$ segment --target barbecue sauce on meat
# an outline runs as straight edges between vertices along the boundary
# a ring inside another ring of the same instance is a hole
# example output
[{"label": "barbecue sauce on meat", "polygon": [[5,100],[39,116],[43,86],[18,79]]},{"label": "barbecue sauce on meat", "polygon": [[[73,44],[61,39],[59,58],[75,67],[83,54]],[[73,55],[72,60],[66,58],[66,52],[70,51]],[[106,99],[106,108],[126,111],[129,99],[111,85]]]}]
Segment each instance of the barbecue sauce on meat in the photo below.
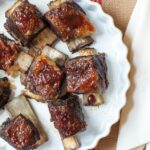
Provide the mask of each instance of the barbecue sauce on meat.
[{"label": "barbecue sauce on meat", "polygon": [[50,23],[56,31],[59,36],[65,41],[70,39],[72,38],[88,36],[86,35],[87,33],[85,32],[91,32],[91,34],[95,30],[93,25],[89,22],[87,20],[86,16],[75,8],[72,3],[68,2],[61,4],[60,7],[52,9],[45,14],[45,16]]},{"label": "barbecue sauce on meat", "polygon": [[26,86],[26,88],[30,90],[32,92],[43,97],[43,98],[47,100],[51,100],[56,99],[57,95],[59,92],[62,79],[62,73],[59,69],[54,67],[54,66],[47,63],[47,58],[43,57],[39,57],[39,60],[34,62],[31,67],[31,69],[30,69],[25,82]]},{"label": "barbecue sauce on meat", "polygon": [[70,95],[65,98],[63,99],[64,98],[55,101],[49,102],[49,109],[51,114],[52,120],[53,121],[55,126],[59,131],[61,135],[63,138],[68,137],[74,135],[78,132],[84,130],[86,126],[86,122],[85,124],[84,119],[82,111],[78,100],[78,96],[72,95]]},{"label": "barbecue sauce on meat", "polygon": [[65,66],[67,75],[67,90],[68,92],[81,93],[89,93],[96,90],[97,88],[99,77],[96,69],[93,65],[92,57],[78,57],[80,58],[73,59],[67,62]]},{"label": "barbecue sauce on meat", "polygon": [[24,117],[23,115],[20,115],[18,116],[12,120],[9,120],[3,124],[2,130],[0,132],[0,136],[13,146],[19,150],[23,150],[32,149],[32,147],[40,138],[38,131],[32,122]]},{"label": "barbecue sauce on meat", "polygon": [[16,59],[18,55],[18,48],[17,44],[16,44],[12,41],[5,39],[4,39],[0,37],[0,69],[7,71],[11,66],[13,66]]},{"label": "barbecue sauce on meat", "polygon": [[42,21],[38,15],[37,11],[36,6],[33,5],[26,2],[23,2],[22,4],[15,9],[11,15],[11,18],[16,25],[20,31],[21,32],[25,35],[31,35],[39,31],[39,28],[40,30],[42,25],[43,27],[43,23]]}]

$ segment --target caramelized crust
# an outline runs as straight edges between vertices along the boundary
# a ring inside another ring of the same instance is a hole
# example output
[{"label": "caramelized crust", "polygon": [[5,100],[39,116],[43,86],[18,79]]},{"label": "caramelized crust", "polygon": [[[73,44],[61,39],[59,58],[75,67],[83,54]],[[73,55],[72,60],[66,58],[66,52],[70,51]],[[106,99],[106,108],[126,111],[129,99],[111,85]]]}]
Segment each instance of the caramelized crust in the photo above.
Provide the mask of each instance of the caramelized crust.
[{"label": "caramelized crust", "polygon": [[13,66],[16,59],[18,55],[19,50],[18,45],[14,42],[10,40],[5,37],[3,36],[5,35],[0,34],[0,69],[7,71]]},{"label": "caramelized crust", "polygon": [[34,148],[32,146],[40,139],[38,131],[32,122],[24,117],[24,116],[20,114],[20,115],[15,118],[12,120],[7,120],[2,126],[2,130],[0,132],[0,136],[10,144],[14,147],[19,150],[29,150]]},{"label": "caramelized crust", "polygon": [[[21,35],[24,40],[28,40],[27,41],[42,29],[44,28],[44,24],[42,20],[41,19],[41,15],[39,11],[38,11],[36,6],[31,4],[26,0],[21,0],[14,4],[11,9],[6,12],[6,17],[8,18],[6,23],[5,26],[8,31],[11,35],[20,40],[19,38],[20,38],[19,36]],[[16,27],[16,33],[14,33],[15,31],[10,27],[12,27],[12,23],[14,27]],[[20,33],[20,35],[19,34],[17,33]]]},{"label": "caramelized crust", "polygon": [[60,99],[55,101],[49,102],[49,110],[51,114],[52,121],[54,121],[55,128],[56,127],[59,131],[60,133],[63,138],[69,137],[76,134],[78,132],[86,128],[86,122],[85,124],[83,115],[79,102],[78,96],[72,95],[68,95]]},{"label": "caramelized crust", "polygon": [[96,69],[93,62],[92,56],[89,56],[85,57],[80,57],[73,59],[69,60],[65,65],[67,77],[67,91],[73,93],[88,93],[96,91],[96,90],[98,86],[99,77]]},{"label": "caramelized crust", "polygon": [[44,56],[40,56],[36,58],[36,59],[31,66],[30,70],[29,71],[25,80],[25,84],[26,88],[27,89],[31,92],[42,97],[43,99],[48,100],[53,100],[57,98],[60,91],[61,84],[63,76],[62,72],[60,70],[53,61],[49,59]]},{"label": "caramelized crust", "polygon": [[0,78],[0,108],[2,108],[8,101],[11,93],[10,84],[7,77],[3,77],[5,78]]},{"label": "caramelized crust", "polygon": [[76,38],[89,36],[95,31],[94,27],[87,19],[85,15],[79,8],[79,5],[77,8],[77,4],[76,4],[73,2],[68,2],[68,1],[59,5],[58,7],[50,9],[46,14],[45,12],[45,17],[46,19],[50,24],[54,30],[58,37],[59,37],[64,41],[65,41]]}]

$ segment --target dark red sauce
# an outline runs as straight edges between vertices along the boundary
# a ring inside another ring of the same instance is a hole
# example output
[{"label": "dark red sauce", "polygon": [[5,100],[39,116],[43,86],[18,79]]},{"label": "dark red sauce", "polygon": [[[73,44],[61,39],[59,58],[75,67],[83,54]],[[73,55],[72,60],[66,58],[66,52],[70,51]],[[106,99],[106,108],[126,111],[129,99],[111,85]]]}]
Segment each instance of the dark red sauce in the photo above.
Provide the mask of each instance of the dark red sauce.
[{"label": "dark red sauce", "polygon": [[95,97],[92,93],[90,96],[89,94],[87,101],[88,99],[88,104],[91,105],[92,105],[96,102],[96,98]]}]

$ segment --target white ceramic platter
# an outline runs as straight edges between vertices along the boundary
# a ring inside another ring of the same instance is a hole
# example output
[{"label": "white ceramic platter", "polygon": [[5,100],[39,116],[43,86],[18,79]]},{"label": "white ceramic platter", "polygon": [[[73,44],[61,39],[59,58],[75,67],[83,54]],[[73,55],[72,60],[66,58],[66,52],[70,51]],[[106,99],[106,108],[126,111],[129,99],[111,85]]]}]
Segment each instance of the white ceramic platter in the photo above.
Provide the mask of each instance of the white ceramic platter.
[{"label": "white ceramic platter", "polygon": [[[114,25],[112,18],[103,12],[100,5],[89,0],[75,0],[85,11],[90,20],[96,27],[96,32],[93,37],[95,42],[92,46],[100,52],[105,52],[107,57],[108,73],[109,87],[104,96],[105,100],[105,104],[104,104],[99,107],[83,107],[83,110],[87,124],[88,125],[86,131],[81,133],[77,134],[77,136],[81,144],[80,150],[85,150],[90,149],[95,147],[99,140],[108,135],[111,127],[114,123],[118,121],[121,108],[125,105],[126,98],[125,95],[129,85],[128,75],[130,68],[127,58],[127,50],[126,46],[122,43],[122,34]],[[46,131],[49,136],[49,141],[43,145],[38,148],[38,150],[63,150],[63,146],[60,139],[59,135],[57,131],[54,127],[52,123],[49,122],[50,118],[49,112],[46,104],[39,103],[33,100],[31,103],[41,122]],[[5,12],[16,0],[0,0],[0,32],[4,32],[5,35],[9,36],[5,29],[4,29],[3,25],[5,21]],[[29,0],[31,3],[36,4],[43,13],[48,9],[47,5],[50,0]],[[56,45],[56,49],[57,48],[65,53],[70,54],[65,43],[60,42]],[[7,144],[4,140],[0,139],[0,150],[2,150],[2,146],[6,150],[13,150],[13,148]],[[19,94],[21,87],[17,86],[18,88],[16,94],[17,95]],[[0,71],[0,76],[2,76],[4,72]],[[15,82],[18,84],[18,80]]]}]

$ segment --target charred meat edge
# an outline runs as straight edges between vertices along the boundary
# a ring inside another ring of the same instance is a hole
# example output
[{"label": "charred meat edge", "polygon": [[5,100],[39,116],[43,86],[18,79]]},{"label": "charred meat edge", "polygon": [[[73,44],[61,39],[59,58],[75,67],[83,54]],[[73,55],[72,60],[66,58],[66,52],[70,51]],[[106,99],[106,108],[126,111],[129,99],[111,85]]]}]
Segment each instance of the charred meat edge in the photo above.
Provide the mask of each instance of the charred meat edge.
[{"label": "charred meat edge", "polygon": [[86,12],[81,8],[83,7],[81,7],[76,3],[72,1],[66,0],[55,0],[51,1],[48,5],[49,9],[57,8],[58,7],[63,3],[67,2],[71,2],[77,10],[78,10],[86,15]]},{"label": "charred meat edge", "polygon": [[0,78],[0,109],[5,106],[5,105],[9,100],[11,93],[10,84],[7,77],[2,77],[4,78]]}]

